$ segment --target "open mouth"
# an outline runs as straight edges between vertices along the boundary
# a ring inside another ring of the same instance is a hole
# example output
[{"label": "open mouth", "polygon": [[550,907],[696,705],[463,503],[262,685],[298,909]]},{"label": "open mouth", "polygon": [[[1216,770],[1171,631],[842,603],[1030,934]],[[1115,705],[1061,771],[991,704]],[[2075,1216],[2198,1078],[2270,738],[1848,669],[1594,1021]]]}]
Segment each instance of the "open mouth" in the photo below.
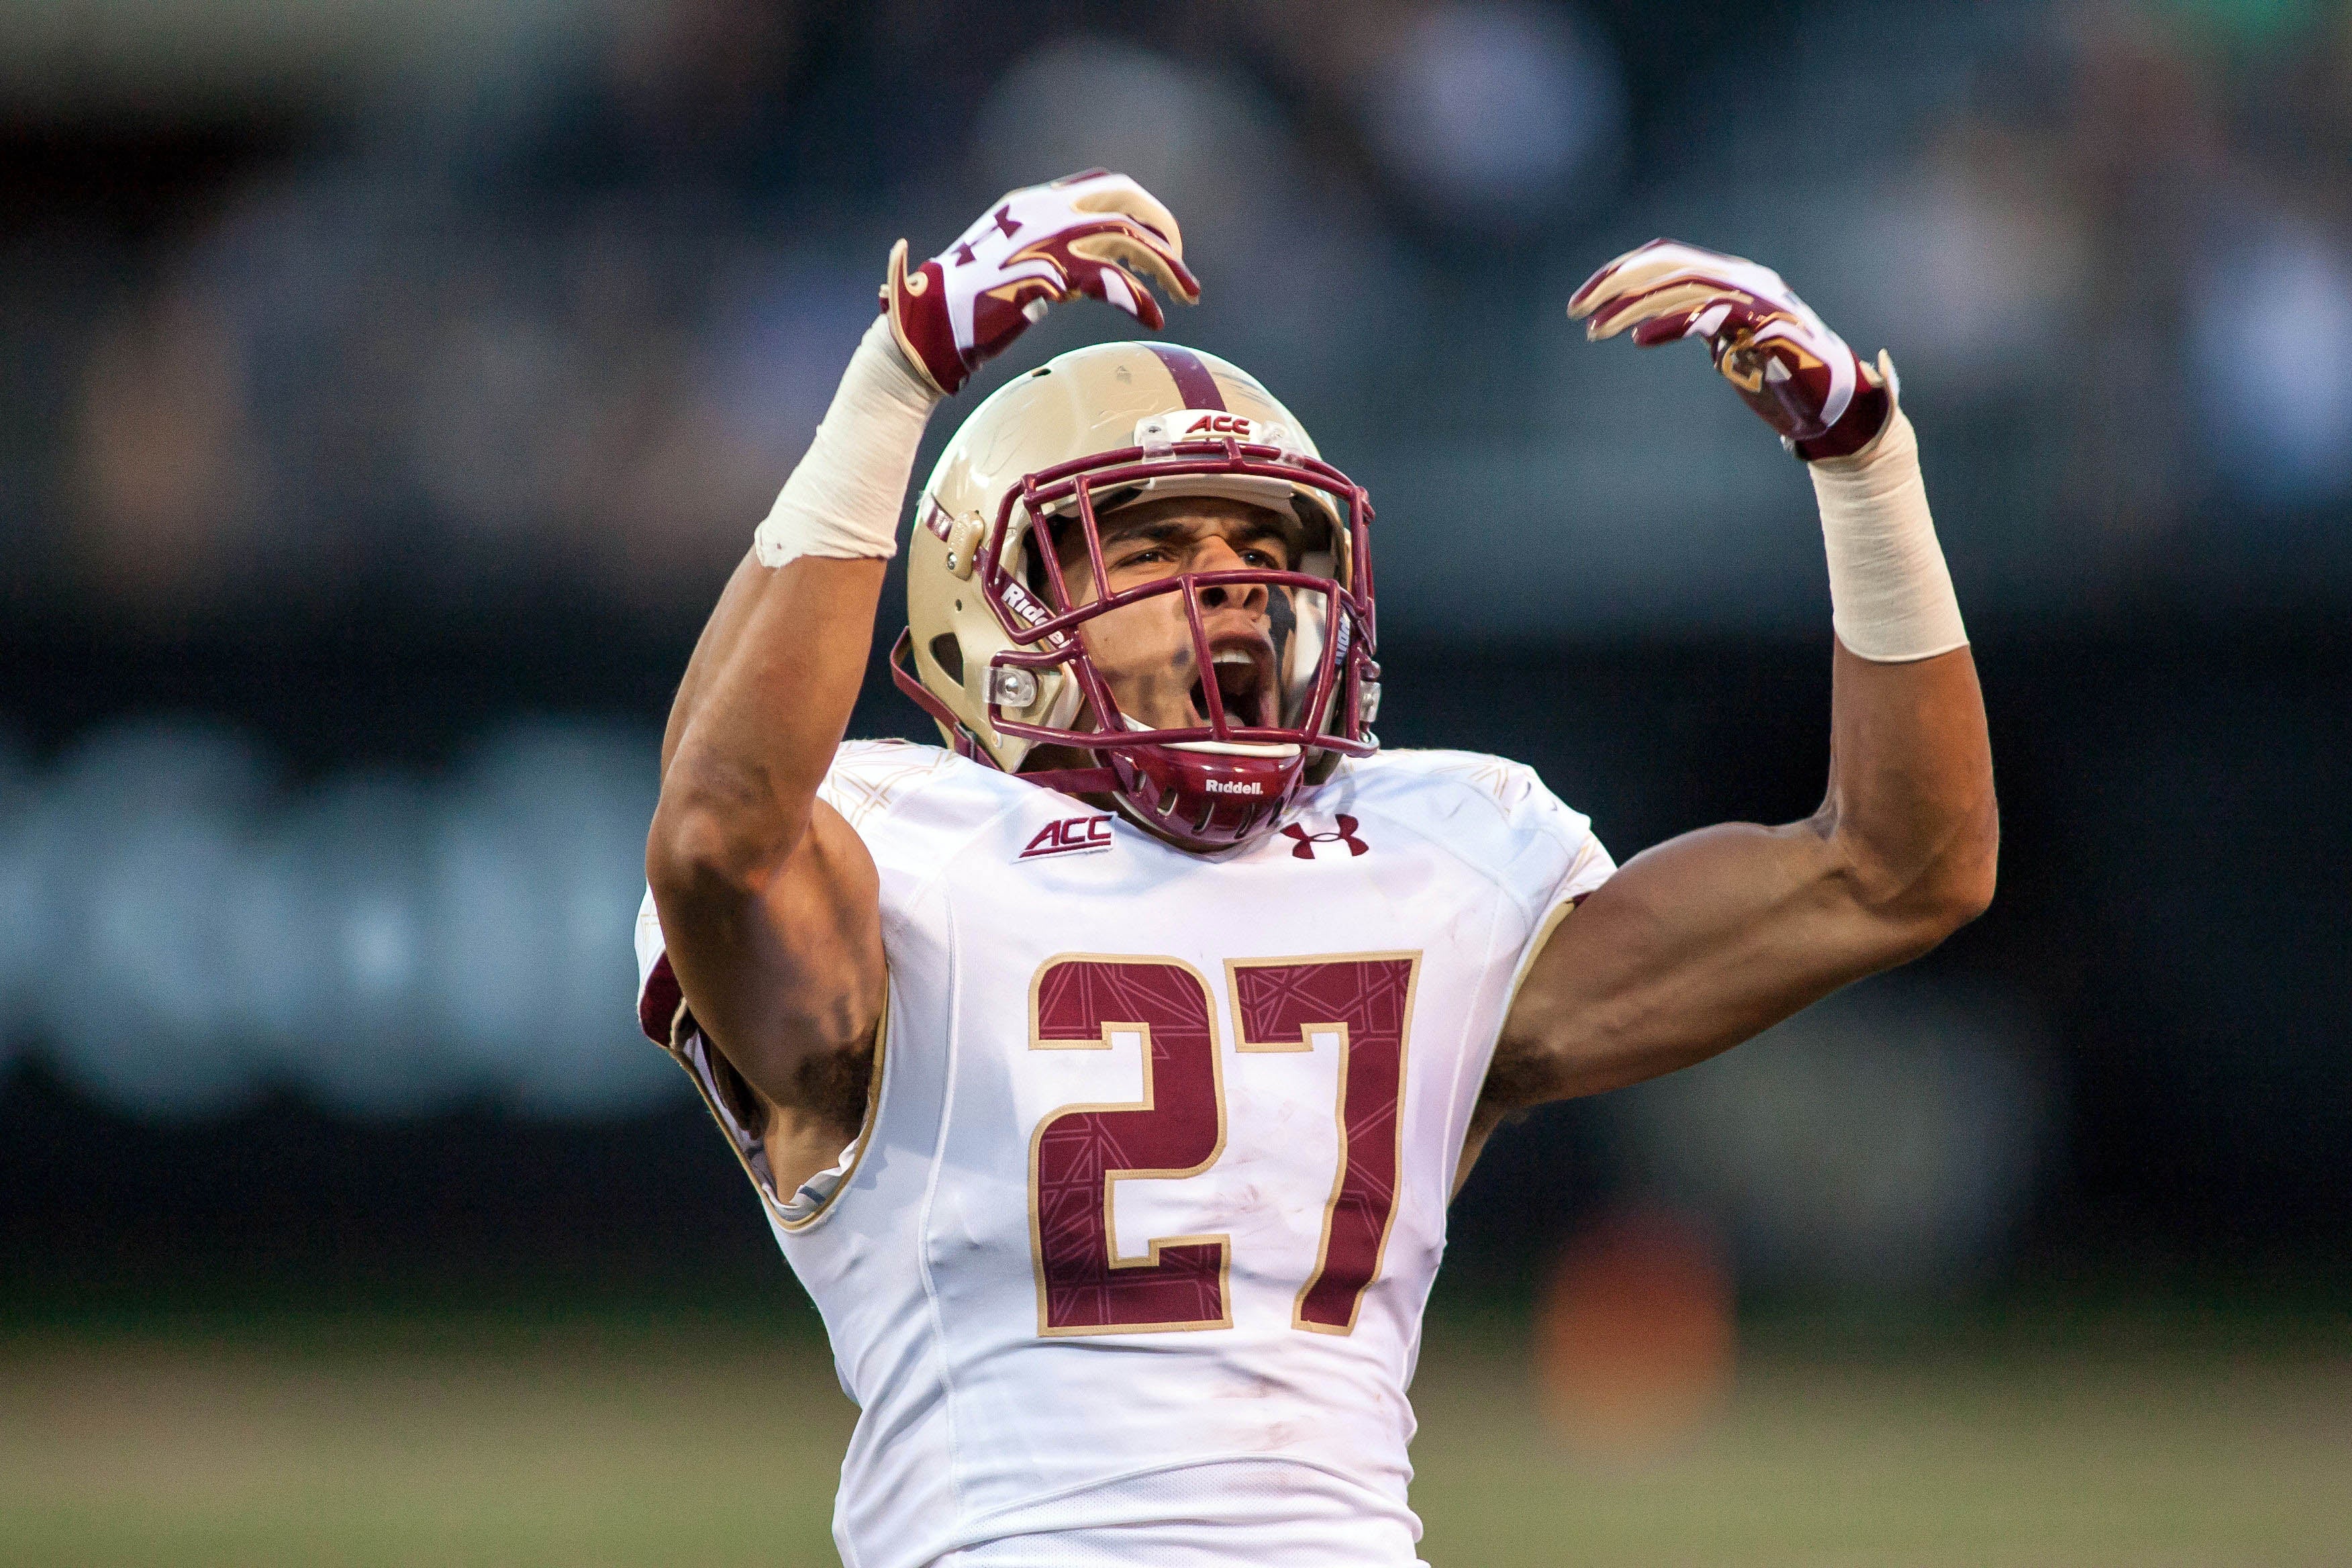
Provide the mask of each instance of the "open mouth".
[{"label": "open mouth", "polygon": [[[1235,727],[1272,728],[1279,717],[1273,711],[1276,694],[1273,648],[1262,634],[1229,635],[1212,640],[1208,679],[1213,680],[1228,723]],[[1209,706],[1202,680],[1195,679],[1189,694],[1194,718],[1201,726],[1209,723]]]}]

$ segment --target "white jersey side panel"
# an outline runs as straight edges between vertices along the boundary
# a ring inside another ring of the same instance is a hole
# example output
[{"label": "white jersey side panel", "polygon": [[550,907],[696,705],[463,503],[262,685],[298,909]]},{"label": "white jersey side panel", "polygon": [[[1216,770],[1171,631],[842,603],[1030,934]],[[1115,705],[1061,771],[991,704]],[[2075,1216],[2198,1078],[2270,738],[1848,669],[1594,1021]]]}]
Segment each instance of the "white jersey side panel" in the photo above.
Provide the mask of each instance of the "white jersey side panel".
[{"label": "white jersey side panel", "polygon": [[[1613,869],[1586,825],[1518,764],[1462,752],[1391,752],[1342,766],[1276,835],[1220,857],[1188,856],[1080,803],[931,748],[890,742],[845,745],[823,794],[861,836],[878,867],[890,984],[876,1108],[840,1167],[767,1205],[784,1253],[824,1315],[844,1384],[863,1412],[844,1470],[835,1530],[848,1568],[1246,1562],[1286,1568],[1412,1564],[1420,1525],[1407,1506],[1410,1383],[1459,1151],[1517,976],[1551,915]],[[720,1121],[763,1185],[756,1146],[719,1105]],[[639,954],[650,981],[666,974],[654,924]],[[674,1044],[692,1068],[703,1060],[688,1018]]]}]

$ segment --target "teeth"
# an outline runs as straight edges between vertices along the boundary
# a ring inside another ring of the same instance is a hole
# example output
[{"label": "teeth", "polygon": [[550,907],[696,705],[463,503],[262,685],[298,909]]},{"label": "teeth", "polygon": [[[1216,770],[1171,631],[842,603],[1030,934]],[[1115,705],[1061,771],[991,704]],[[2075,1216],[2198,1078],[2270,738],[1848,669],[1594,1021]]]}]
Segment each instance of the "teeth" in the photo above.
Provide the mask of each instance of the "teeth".
[{"label": "teeth", "polygon": [[1247,653],[1240,650],[1228,650],[1213,656],[1213,665],[1219,666],[1234,665],[1242,666],[1251,665],[1254,661]]}]

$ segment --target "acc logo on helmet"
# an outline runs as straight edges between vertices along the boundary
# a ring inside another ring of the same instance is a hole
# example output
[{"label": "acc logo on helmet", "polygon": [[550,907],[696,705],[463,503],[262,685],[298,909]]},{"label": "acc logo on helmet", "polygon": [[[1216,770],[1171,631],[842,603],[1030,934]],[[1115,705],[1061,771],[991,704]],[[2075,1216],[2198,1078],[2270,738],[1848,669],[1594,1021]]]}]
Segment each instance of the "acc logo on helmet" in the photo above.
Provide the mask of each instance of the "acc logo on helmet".
[{"label": "acc logo on helmet", "polygon": [[1249,417],[1225,413],[1200,413],[1183,431],[1182,437],[1190,437],[1201,435],[1232,434],[1244,439],[1250,437],[1255,424]]}]

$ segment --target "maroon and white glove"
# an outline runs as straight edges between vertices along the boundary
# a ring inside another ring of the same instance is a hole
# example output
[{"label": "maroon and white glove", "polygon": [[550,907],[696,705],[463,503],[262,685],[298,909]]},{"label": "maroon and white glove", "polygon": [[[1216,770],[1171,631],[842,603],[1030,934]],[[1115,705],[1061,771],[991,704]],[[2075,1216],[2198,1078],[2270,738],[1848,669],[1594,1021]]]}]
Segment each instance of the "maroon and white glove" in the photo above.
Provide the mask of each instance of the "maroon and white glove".
[{"label": "maroon and white glove", "polygon": [[980,363],[1002,351],[1052,304],[1082,294],[1107,300],[1155,331],[1164,324],[1160,308],[1136,274],[1140,272],[1188,304],[1198,302],[1200,287],[1182,261],[1182,241],[1177,223],[1163,205],[1128,176],[1096,169],[1009,193],[946,250],[909,273],[905,239],[894,246],[880,300],[902,351],[945,395],[958,391]]},{"label": "maroon and white glove", "polygon": [[1705,340],[1716,366],[1752,408],[1780,434],[1784,446],[1807,460],[1850,456],[1870,442],[1886,424],[1896,401],[1892,365],[1882,353],[1878,365],[1866,364],[1770,269],[1748,260],[1666,239],[1654,239],[1601,268],[1570,297],[1570,318],[1586,319],[1589,340],[1610,338],[1631,327],[1634,343],[1644,348],[1690,336]]}]

